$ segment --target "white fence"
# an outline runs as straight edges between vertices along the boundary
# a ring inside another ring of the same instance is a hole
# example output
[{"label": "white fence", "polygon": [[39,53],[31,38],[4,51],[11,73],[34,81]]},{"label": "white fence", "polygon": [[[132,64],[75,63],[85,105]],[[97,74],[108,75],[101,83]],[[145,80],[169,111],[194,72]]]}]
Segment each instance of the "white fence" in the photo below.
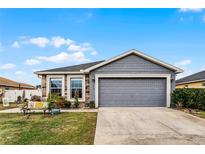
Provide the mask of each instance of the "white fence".
[{"label": "white fence", "polygon": [[18,96],[21,96],[22,98],[23,92],[24,91],[25,91],[25,98],[30,99],[31,99],[31,97],[35,95],[40,96],[42,95],[42,93],[41,89],[37,89],[37,90],[6,90],[4,94],[4,98],[8,98],[9,100],[9,102],[14,102],[16,101]]}]

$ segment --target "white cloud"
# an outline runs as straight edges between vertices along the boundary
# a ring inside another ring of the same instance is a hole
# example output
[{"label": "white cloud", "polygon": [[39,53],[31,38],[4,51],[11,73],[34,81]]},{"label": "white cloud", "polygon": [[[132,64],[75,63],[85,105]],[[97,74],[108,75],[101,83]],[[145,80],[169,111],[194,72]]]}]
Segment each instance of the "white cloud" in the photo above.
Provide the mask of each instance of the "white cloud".
[{"label": "white cloud", "polygon": [[[22,45],[33,44],[43,48],[43,47],[52,46],[56,48],[61,48],[59,47],[65,46],[66,47],[68,51],[77,52],[90,52],[91,55],[96,55],[97,53],[97,52],[92,46],[89,42],[79,43],[77,43],[73,40],[68,38],[64,38],[60,36],[51,37],[51,39],[50,39],[46,37],[41,37],[31,38],[23,36],[24,37],[21,37],[11,45],[15,48],[19,48]],[[90,14],[88,14],[88,16],[93,16]]]},{"label": "white cloud", "polygon": [[81,46],[73,44],[74,45],[70,45],[68,48],[68,50],[73,51],[81,51],[82,50]]},{"label": "white cloud", "polygon": [[86,58],[84,54],[85,53],[78,51],[80,52],[75,52],[71,54],[69,54],[66,52],[62,52],[56,55],[52,56],[40,56],[36,58],[39,60],[44,61],[57,63],[70,62],[75,62],[80,63],[87,62],[90,60]]},{"label": "white cloud", "polygon": [[180,8],[179,11],[182,12],[202,12],[204,10],[201,8]]},{"label": "white cloud", "polygon": [[192,61],[188,59],[184,59],[186,60],[182,60],[174,64],[177,66],[185,66],[191,64]]},{"label": "white cloud", "polygon": [[93,55],[97,55],[97,51],[93,51],[92,50],[91,55],[95,56]]},{"label": "white cloud", "polygon": [[178,76],[175,78],[179,79],[190,75],[194,72],[192,70],[186,67],[187,68],[183,68],[184,72],[176,75]]},{"label": "white cloud", "polygon": [[45,37],[38,37],[36,38],[32,38],[28,41],[31,43],[36,45],[40,47],[44,47],[50,42],[49,39],[48,39]]},{"label": "white cloud", "polygon": [[26,72],[22,71],[17,71],[13,74],[20,76],[21,75],[26,75]]},{"label": "white cloud", "polygon": [[70,61],[73,61],[79,63],[87,62],[90,60],[86,58],[85,57],[84,53],[79,51],[80,52],[76,52],[70,55],[70,59],[71,57]]},{"label": "white cloud", "polygon": [[79,45],[73,44],[71,44],[68,48],[68,50],[74,52],[84,52],[88,51],[93,52],[95,51],[97,53],[94,49],[90,43],[86,42]]},{"label": "white cloud", "polygon": [[40,60],[47,61],[57,63],[65,62],[65,61],[69,60],[69,54],[65,52],[62,52],[58,54],[53,56],[42,56],[36,57]]},{"label": "white cloud", "polygon": [[19,42],[17,41],[15,41],[12,45],[13,48],[19,48],[20,46]]},{"label": "white cloud", "polygon": [[40,61],[36,59],[27,59],[25,62],[25,64],[29,65],[33,65],[40,64]]},{"label": "white cloud", "polygon": [[176,66],[184,70],[184,72],[177,75],[177,79],[182,78],[189,75],[193,73],[192,69],[188,66],[193,62],[189,59],[184,59],[186,60],[182,60],[180,61],[175,63]]},{"label": "white cloud", "polygon": [[16,65],[11,63],[8,63],[0,66],[0,70],[6,70],[11,69],[15,67],[16,67]]},{"label": "white cloud", "polygon": [[52,37],[51,41],[51,45],[52,45],[57,48],[61,47],[63,45],[67,45],[68,46],[72,44],[73,42],[74,44],[74,41],[70,39],[65,39],[59,36],[55,37]]}]

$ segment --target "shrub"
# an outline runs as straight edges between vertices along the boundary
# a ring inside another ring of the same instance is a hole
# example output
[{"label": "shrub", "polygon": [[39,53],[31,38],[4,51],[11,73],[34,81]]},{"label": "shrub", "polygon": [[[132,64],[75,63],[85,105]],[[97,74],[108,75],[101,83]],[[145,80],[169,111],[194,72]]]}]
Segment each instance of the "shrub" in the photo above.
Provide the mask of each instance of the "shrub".
[{"label": "shrub", "polygon": [[91,100],[89,104],[90,109],[91,108],[95,108],[95,101],[93,100]]},{"label": "shrub", "polygon": [[31,97],[31,101],[41,101],[41,96],[40,96],[35,95]]},{"label": "shrub", "polygon": [[194,109],[205,110],[205,89],[189,89],[185,88],[183,89],[176,89],[172,94],[172,103],[177,106],[180,107],[190,108]]},{"label": "shrub", "polygon": [[61,108],[63,108],[66,100],[65,101],[65,97],[59,96],[58,96],[55,103],[56,107]]},{"label": "shrub", "polygon": [[66,108],[70,108],[71,106],[71,102],[69,101],[65,101],[64,104],[65,109]]},{"label": "shrub", "polygon": [[60,97],[57,95],[49,93],[48,95],[47,102],[54,102],[52,103],[56,102],[57,97]]},{"label": "shrub", "polygon": [[75,91],[74,104],[75,108],[78,108],[79,106],[79,92],[77,90]]},{"label": "shrub", "polygon": [[60,108],[64,107],[64,102],[66,101],[64,97],[56,95],[57,94],[50,94],[50,92],[47,99],[47,103],[48,101],[54,109],[54,106],[56,108]]},{"label": "shrub", "polygon": [[48,102],[48,109],[50,110],[55,107],[53,102]]}]

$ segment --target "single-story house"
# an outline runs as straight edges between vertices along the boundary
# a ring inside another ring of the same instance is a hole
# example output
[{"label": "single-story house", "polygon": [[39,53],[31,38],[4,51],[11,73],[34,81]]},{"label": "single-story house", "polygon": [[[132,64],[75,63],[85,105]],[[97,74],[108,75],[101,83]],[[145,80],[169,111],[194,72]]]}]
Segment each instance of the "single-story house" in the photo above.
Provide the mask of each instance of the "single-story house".
[{"label": "single-story house", "polygon": [[0,77],[0,90],[34,90],[35,88],[35,87],[29,84],[17,82],[3,77]]},{"label": "single-story house", "polygon": [[201,72],[196,73],[186,77],[180,79],[176,81],[176,88],[205,88],[205,71],[201,71]]},{"label": "single-story house", "polygon": [[183,71],[181,69],[133,49],[129,51],[107,60],[71,66],[35,72],[42,80],[42,96],[47,97],[49,93],[56,93],[67,98],[67,100],[72,101],[74,100],[75,91],[77,90],[79,94],[79,100],[83,102],[88,102],[94,99],[96,107],[161,107],[170,106],[170,94],[175,88],[175,77],[177,73],[181,73]]}]

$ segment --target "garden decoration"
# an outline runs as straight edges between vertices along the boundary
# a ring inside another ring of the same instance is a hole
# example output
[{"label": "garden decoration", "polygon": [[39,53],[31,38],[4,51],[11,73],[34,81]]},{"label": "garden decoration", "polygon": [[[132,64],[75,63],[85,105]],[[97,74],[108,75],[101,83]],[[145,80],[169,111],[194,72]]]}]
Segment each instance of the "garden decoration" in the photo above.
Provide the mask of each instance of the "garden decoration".
[{"label": "garden decoration", "polygon": [[5,107],[6,107],[10,106],[9,102],[9,98],[2,98],[4,108]]},{"label": "garden decoration", "polygon": [[22,110],[23,110],[24,115],[28,114],[32,111],[30,110],[43,110],[44,116],[47,110],[49,110],[48,107],[49,107],[48,105],[49,103],[48,102],[34,101],[28,101],[27,103],[25,102],[21,109]]}]

